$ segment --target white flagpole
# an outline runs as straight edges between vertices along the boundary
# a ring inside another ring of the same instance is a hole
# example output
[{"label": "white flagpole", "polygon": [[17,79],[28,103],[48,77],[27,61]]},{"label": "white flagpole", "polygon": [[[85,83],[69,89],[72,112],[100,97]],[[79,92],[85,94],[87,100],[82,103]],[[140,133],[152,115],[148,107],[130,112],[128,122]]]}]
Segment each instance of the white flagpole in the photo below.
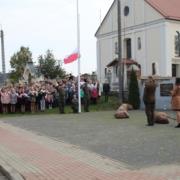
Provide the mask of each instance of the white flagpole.
[{"label": "white flagpole", "polygon": [[78,57],[78,102],[79,106],[78,110],[79,108],[79,113],[81,113],[81,103],[80,88],[80,24],[79,20],[80,22],[79,9],[79,4],[78,0],[77,1],[77,47],[79,56]]}]

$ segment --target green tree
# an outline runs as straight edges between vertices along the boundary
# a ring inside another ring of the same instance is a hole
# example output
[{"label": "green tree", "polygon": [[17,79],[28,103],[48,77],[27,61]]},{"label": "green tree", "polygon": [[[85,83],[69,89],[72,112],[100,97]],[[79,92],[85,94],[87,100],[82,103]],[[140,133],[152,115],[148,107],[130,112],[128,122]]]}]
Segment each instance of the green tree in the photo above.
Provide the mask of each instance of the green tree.
[{"label": "green tree", "polygon": [[32,54],[28,47],[22,47],[24,46],[20,47],[20,50],[11,57],[10,62],[11,68],[13,69],[10,73],[10,79],[13,81],[17,82],[22,76],[24,72],[24,67],[25,69],[26,64],[28,61],[32,61]]},{"label": "green tree", "polygon": [[134,70],[132,69],[130,76],[129,90],[128,99],[129,104],[131,104],[132,105],[134,109],[139,109],[140,105],[140,96],[138,83],[136,74]]},{"label": "green tree", "polygon": [[58,77],[64,77],[66,73],[65,73],[64,69],[62,69],[61,65],[56,65],[56,60],[54,56],[50,50],[47,50],[46,54],[44,55],[40,55],[38,59],[39,65],[39,72],[43,74],[44,76],[49,78],[52,79]]}]

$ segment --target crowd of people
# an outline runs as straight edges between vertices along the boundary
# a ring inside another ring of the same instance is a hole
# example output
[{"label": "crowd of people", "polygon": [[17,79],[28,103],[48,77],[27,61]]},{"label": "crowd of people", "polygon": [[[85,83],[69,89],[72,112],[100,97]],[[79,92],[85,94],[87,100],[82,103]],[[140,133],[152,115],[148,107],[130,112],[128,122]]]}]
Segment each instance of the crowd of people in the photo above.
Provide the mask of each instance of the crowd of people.
[{"label": "crowd of people", "polygon": [[[51,80],[27,84],[28,83],[22,84],[5,86],[1,88],[0,93],[0,113],[12,113],[19,112],[23,113],[28,112],[32,112],[32,113],[40,111],[45,111],[45,109],[51,109],[55,107],[59,107],[59,113],[65,113],[64,109],[66,105],[70,105],[74,113],[78,113],[78,83],[73,77],[57,81],[49,81]],[[90,103],[96,104],[98,99],[101,95],[100,85],[97,80],[91,81],[93,80],[84,79],[82,78],[80,82],[80,89],[81,103],[83,104],[85,112],[88,112]]]}]

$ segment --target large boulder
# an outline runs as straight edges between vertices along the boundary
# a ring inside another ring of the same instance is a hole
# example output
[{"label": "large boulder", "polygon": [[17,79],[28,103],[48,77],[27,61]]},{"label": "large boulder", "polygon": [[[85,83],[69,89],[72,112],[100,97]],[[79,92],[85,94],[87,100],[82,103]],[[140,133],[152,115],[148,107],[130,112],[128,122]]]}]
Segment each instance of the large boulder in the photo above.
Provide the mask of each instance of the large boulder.
[{"label": "large boulder", "polygon": [[168,115],[167,113],[163,112],[156,112],[158,111],[154,112],[154,122],[158,124],[169,124]]},{"label": "large boulder", "polygon": [[123,105],[119,105],[121,106],[117,109],[120,110],[132,110],[133,108],[133,106],[129,104],[125,103],[121,104]]},{"label": "large boulder", "polygon": [[131,109],[133,107],[128,104],[122,104],[117,110],[114,116],[116,117],[114,118],[120,119],[129,118],[128,109]]},{"label": "large boulder", "polygon": [[120,119],[129,118],[129,115],[127,111],[126,110],[122,111],[119,111],[117,110],[114,116],[116,117],[114,118]]}]

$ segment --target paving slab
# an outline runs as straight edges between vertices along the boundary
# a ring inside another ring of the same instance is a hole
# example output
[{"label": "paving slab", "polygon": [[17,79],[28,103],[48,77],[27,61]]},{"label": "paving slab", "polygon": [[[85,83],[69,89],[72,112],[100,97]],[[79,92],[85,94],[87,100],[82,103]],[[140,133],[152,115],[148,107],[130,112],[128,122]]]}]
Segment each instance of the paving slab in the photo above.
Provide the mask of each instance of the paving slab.
[{"label": "paving slab", "polygon": [[[179,154],[179,130],[174,128],[174,121],[167,125],[156,125],[150,128],[145,126],[145,117],[143,112],[133,111],[130,114],[131,118],[127,120],[119,120],[112,118],[113,112],[93,113],[86,113],[79,115],[72,114],[68,115],[31,116],[11,117],[3,119],[0,123],[0,159],[7,163],[20,174],[23,178],[31,180],[40,179],[74,180],[78,179],[83,180],[89,179],[100,180],[133,180],[137,179],[148,180],[171,180],[180,179],[180,172],[179,159],[172,156]],[[125,158],[128,153],[133,159]],[[172,143],[165,147],[165,141]],[[113,151],[116,145],[120,151]],[[109,148],[109,151],[103,151],[103,147]],[[149,157],[145,151],[145,156],[143,153],[144,149],[148,151]],[[111,158],[112,154],[116,155],[112,157],[121,156],[118,158]],[[165,155],[169,153],[170,159]],[[95,144],[98,148],[92,148]],[[158,153],[153,154],[157,149]],[[175,146],[170,148],[171,144]],[[143,147],[138,151],[138,149],[139,147]],[[107,155],[103,152],[109,152]],[[142,159],[143,162],[137,162]],[[123,152],[129,151],[127,154]],[[133,155],[129,153],[134,152]],[[163,160],[158,159],[162,157]]]}]

